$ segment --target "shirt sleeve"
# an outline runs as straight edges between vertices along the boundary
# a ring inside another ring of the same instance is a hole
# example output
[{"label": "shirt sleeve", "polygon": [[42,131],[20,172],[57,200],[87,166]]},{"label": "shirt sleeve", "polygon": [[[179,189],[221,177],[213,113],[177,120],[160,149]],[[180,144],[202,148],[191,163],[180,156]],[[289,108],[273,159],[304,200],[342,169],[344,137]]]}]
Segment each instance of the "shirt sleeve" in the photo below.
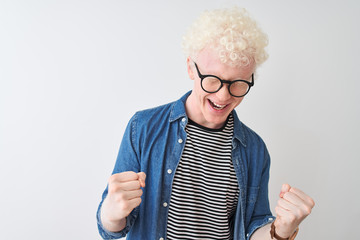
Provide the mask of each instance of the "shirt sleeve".
[{"label": "shirt sleeve", "polygon": [[[125,131],[120,147],[114,169],[112,174],[128,171],[140,172],[139,154],[138,145],[136,139],[137,132],[136,125],[136,121],[137,115],[135,114],[131,119],[128,124]],[[99,233],[104,240],[113,239],[118,239],[126,236],[126,235],[130,230],[134,223],[138,215],[139,207],[135,208],[126,219],[126,225],[124,229],[119,232],[111,232],[105,229],[102,224],[101,219],[101,210],[102,204],[108,193],[108,189],[107,186],[104,192],[103,191],[102,199],[99,205],[96,216]]]},{"label": "shirt sleeve", "polygon": [[271,212],[269,203],[268,194],[269,171],[270,169],[270,157],[265,145],[264,147],[264,164],[262,170],[261,178],[258,193],[250,223],[247,229],[246,239],[249,240],[252,235],[257,229],[262,227],[274,221],[275,219]]}]

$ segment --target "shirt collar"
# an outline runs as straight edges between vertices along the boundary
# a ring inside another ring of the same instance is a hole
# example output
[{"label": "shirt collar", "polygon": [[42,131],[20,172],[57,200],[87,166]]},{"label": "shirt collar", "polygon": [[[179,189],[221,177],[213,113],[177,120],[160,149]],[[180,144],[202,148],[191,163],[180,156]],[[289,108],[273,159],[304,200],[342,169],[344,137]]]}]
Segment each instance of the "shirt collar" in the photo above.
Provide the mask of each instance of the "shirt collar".
[{"label": "shirt collar", "polygon": [[234,127],[233,138],[236,139],[245,147],[247,146],[247,143],[244,129],[244,125],[239,119],[235,110],[233,110],[234,123]]},{"label": "shirt collar", "polygon": [[188,92],[178,100],[174,102],[171,109],[169,121],[172,122],[177,120],[180,118],[185,117],[187,118],[185,107],[186,100],[191,93],[193,91],[190,91]]}]

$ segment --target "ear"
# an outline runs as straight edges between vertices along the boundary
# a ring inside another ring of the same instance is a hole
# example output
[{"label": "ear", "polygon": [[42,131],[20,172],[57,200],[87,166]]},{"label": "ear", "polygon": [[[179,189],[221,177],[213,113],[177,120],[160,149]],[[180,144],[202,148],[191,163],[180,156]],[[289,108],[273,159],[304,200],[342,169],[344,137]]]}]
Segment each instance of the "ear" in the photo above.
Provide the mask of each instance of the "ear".
[{"label": "ear", "polygon": [[194,73],[193,69],[192,65],[193,66],[192,62],[193,62],[191,58],[190,57],[189,55],[187,58],[187,68],[188,74],[190,79],[192,80],[196,79],[194,77]]}]

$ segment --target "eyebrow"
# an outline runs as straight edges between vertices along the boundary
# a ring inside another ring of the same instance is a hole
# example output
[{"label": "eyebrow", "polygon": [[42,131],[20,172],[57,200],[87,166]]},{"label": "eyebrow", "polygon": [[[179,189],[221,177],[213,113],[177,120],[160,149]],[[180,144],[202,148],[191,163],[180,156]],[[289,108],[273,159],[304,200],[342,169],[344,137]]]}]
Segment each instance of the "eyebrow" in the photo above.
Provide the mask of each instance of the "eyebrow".
[{"label": "eyebrow", "polygon": [[204,74],[200,73],[200,71],[196,62],[194,61],[193,61],[197,70],[199,76],[205,77],[208,76],[213,76],[222,80],[229,81],[238,81],[236,80],[246,81],[250,83],[253,83],[254,81],[254,76],[253,78],[254,73],[251,74],[247,79],[248,80],[240,78],[239,78],[231,80],[227,80],[220,77],[216,75],[212,74]]}]

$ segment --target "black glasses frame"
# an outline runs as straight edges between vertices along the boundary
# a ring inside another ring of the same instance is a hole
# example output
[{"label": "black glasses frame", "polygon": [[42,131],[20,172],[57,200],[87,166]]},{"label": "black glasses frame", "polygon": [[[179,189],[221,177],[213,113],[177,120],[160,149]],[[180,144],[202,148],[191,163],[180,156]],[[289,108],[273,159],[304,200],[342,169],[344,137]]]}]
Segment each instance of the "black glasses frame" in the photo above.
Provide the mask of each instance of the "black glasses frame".
[{"label": "black glasses frame", "polygon": [[[238,97],[242,97],[246,95],[250,90],[250,88],[254,86],[254,74],[251,75],[252,80],[251,82],[244,80],[238,79],[240,80],[235,80],[231,81],[227,80],[223,80],[220,78],[214,75],[202,75],[199,70],[197,64],[194,62],[198,75],[201,80],[201,87],[205,92],[210,93],[215,93],[219,91],[223,86],[224,83],[228,84],[228,90],[231,96]],[[221,83],[220,87],[215,91],[207,91],[203,86],[203,80],[207,77],[213,77],[219,80]],[[230,88],[231,84],[235,83],[237,82],[243,82],[247,84],[248,84],[249,87],[246,93],[242,95],[238,96],[231,93]]]}]

